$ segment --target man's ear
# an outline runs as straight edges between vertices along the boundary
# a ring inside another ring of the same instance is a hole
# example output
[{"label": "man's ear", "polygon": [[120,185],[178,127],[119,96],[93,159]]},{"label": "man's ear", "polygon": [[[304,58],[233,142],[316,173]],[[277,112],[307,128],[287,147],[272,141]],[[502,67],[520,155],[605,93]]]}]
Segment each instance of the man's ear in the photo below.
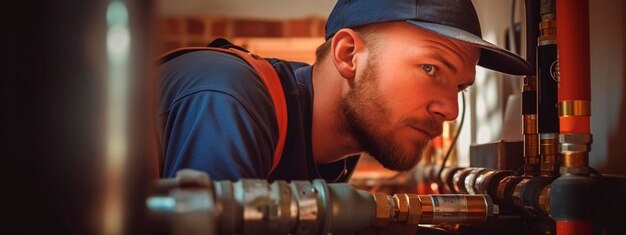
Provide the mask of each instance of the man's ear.
[{"label": "man's ear", "polygon": [[333,36],[331,44],[331,57],[334,64],[337,70],[344,78],[351,79],[355,77],[357,64],[356,62],[356,58],[357,53],[362,51],[365,47],[364,42],[354,30],[346,28],[340,30]]}]

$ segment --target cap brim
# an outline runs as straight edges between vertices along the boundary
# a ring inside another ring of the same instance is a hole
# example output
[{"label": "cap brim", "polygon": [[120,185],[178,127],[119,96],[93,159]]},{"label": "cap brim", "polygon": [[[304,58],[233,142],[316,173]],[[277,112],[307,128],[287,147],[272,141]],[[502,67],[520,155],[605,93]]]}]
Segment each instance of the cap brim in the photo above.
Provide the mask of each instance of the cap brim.
[{"label": "cap brim", "polygon": [[450,38],[465,42],[476,47],[481,48],[481,54],[478,63],[479,66],[508,74],[519,75],[527,75],[530,71],[530,66],[526,60],[515,54],[505,49],[499,47],[469,32],[456,28],[444,25],[419,21],[407,20],[407,22]]}]

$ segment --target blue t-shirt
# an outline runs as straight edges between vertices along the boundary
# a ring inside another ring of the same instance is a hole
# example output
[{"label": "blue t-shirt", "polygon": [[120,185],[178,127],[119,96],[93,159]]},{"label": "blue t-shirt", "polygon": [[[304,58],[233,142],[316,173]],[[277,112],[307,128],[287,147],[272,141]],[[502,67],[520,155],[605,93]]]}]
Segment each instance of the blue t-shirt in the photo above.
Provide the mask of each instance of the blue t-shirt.
[{"label": "blue t-shirt", "polygon": [[274,59],[268,59],[280,77],[286,99],[288,112],[288,125],[286,142],[280,162],[274,172],[268,177],[273,160],[274,150],[277,144],[279,135],[274,107],[269,94],[256,72],[243,60],[233,55],[214,51],[195,51],[178,56],[161,65],[161,81],[158,119],[160,126],[159,134],[163,159],[162,177],[174,177],[177,170],[188,168],[204,171],[214,180],[236,180],[242,178],[257,178],[273,180],[311,180],[317,178],[323,178],[330,182],[344,182],[348,180],[358,160],[358,155],[330,164],[316,165],[313,160],[311,147],[312,89],[312,67],[302,63],[290,62]]}]

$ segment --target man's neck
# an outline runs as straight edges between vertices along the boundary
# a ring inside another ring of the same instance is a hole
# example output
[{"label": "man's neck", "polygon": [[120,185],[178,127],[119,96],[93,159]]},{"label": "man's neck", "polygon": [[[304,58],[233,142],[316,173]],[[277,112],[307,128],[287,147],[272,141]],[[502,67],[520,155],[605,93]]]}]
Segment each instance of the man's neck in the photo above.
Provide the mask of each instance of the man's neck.
[{"label": "man's neck", "polygon": [[347,130],[347,123],[341,107],[341,100],[344,93],[348,88],[348,83],[335,69],[331,61],[327,58],[320,63],[313,66],[312,84],[314,93],[313,98],[312,131],[312,145],[313,157],[316,164],[324,164],[334,162],[361,151],[357,143]]}]

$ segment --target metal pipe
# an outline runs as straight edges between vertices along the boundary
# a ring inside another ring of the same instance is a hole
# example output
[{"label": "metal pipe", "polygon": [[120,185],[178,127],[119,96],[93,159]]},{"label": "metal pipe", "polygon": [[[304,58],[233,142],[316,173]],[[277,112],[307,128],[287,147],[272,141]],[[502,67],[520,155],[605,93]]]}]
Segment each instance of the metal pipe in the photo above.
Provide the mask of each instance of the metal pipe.
[{"label": "metal pipe", "polygon": [[509,170],[492,170],[484,174],[483,174],[476,179],[476,188],[479,194],[487,194],[495,198],[497,194],[498,186],[501,180],[508,176],[514,175],[514,172]]},{"label": "metal pipe", "polygon": [[[370,193],[353,189],[349,184],[326,184],[324,180],[304,181],[275,181],[271,184],[263,180],[244,179],[237,182],[223,181],[211,182],[206,174],[191,170],[178,171],[177,178],[160,180],[154,195],[148,198],[146,202],[153,214],[168,218],[170,230],[176,232],[190,231],[223,234],[320,234],[352,232],[368,227],[383,227],[393,224],[397,224],[415,227],[420,224],[459,223],[483,223],[498,214],[498,206],[493,204],[489,195],[431,195]],[[189,214],[198,214],[192,222]]]},{"label": "metal pipe", "polygon": [[519,182],[525,178],[520,176],[511,175],[506,177],[505,177],[498,183],[495,200],[497,204],[501,207],[502,210],[513,210],[514,208],[512,197],[514,191],[516,186]]},{"label": "metal pipe", "polygon": [[549,186],[553,179],[546,177],[534,177],[532,178],[527,178],[523,179],[516,185],[512,195],[512,200],[514,205],[523,212],[531,216],[535,217],[539,217],[546,218],[550,214],[545,213],[542,207],[542,203],[545,205],[550,199],[540,198],[542,197],[541,193],[544,188]]},{"label": "metal pipe", "polygon": [[477,168],[465,168],[463,169],[458,171],[454,174],[452,182],[453,184],[452,188],[454,193],[467,194],[469,194],[468,193],[465,186],[465,180],[466,178],[469,174],[471,172]]},{"label": "metal pipe", "polygon": [[489,171],[489,169],[483,168],[475,168],[465,177],[464,181],[465,191],[469,194],[477,194],[476,182],[476,181],[480,175],[484,174],[485,172]]},{"label": "metal pipe", "polygon": [[540,160],[538,154],[539,151],[538,146],[537,121],[536,96],[537,96],[536,87],[536,76],[528,76],[524,78],[524,82],[522,94],[522,109],[523,123],[524,145],[524,175],[531,176],[537,175],[539,170]]},{"label": "metal pipe", "polygon": [[558,137],[558,133],[544,133],[539,135],[540,137],[540,142],[539,146],[541,159],[540,170],[540,176],[545,177],[554,177],[558,176],[558,171],[560,163],[559,158],[560,160],[559,146]]},{"label": "metal pipe", "polygon": [[539,7],[539,0],[525,0],[526,16],[526,58],[531,67],[530,73],[525,77],[522,92],[522,109],[523,123],[524,145],[524,175],[533,176],[538,174],[540,162],[539,156],[537,128],[537,87],[536,50],[538,33],[537,26],[540,22]]}]

